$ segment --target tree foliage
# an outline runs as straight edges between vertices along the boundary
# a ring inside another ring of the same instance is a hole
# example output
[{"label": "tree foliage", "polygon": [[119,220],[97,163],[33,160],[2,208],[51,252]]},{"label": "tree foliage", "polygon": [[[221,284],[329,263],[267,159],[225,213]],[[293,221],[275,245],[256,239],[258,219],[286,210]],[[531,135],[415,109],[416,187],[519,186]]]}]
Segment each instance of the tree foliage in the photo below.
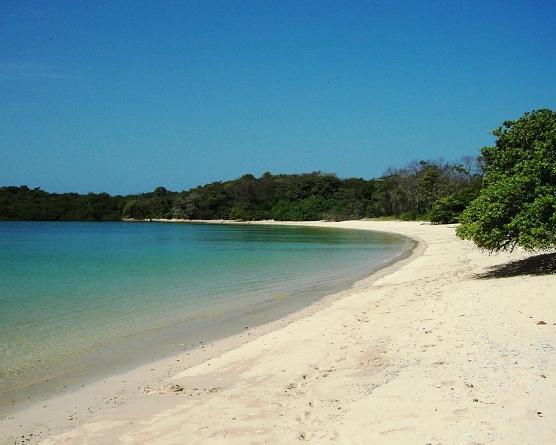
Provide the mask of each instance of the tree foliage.
[{"label": "tree foliage", "polygon": [[479,195],[463,213],[460,226],[457,231],[459,237],[472,240],[479,246],[489,250],[511,250],[518,246],[528,249],[547,249],[556,245],[556,113],[546,108],[525,114],[516,121],[506,121],[492,133],[497,137],[495,146],[482,148],[485,165],[484,186]]},{"label": "tree foliage", "polygon": [[5,220],[82,220],[86,221],[101,220],[117,220],[121,219],[125,198],[121,196],[111,196],[105,193],[96,194],[92,193],[82,195],[75,193],[66,193],[62,194],[48,193],[39,188],[31,189],[26,186],[12,187],[0,187],[0,219]]},{"label": "tree foliage", "polygon": [[372,201],[374,186],[374,180],[353,179],[339,179],[335,175],[318,172],[295,175],[273,175],[267,172],[258,179],[249,174],[235,180],[226,182],[217,182],[182,192],[172,208],[172,216],[191,219],[220,219],[253,220],[269,219],[284,220],[309,220],[332,219],[361,218],[367,216],[367,211]]},{"label": "tree foliage", "polygon": [[455,223],[459,222],[461,215],[471,201],[477,197],[480,191],[480,180],[477,180],[469,185],[445,197],[439,199],[433,204],[431,209],[427,216],[430,221],[434,224],[442,224]]},{"label": "tree foliage", "polygon": [[[475,179],[470,167],[465,167],[464,163],[446,163],[420,160],[400,169],[390,169],[384,177],[377,179],[364,179],[358,178],[340,179],[336,175],[318,172],[290,175],[274,175],[267,172],[258,178],[250,174],[225,182],[215,182],[180,192],[169,191],[163,187],[158,187],[152,192],[136,195],[111,197],[107,194],[50,194],[38,189],[32,190],[25,187],[0,187],[0,219],[47,220],[100,220],[176,218],[180,219],[287,220],[334,220],[357,219],[368,217],[401,217],[405,219],[424,218],[436,202],[471,185]],[[461,209],[453,207],[452,211],[454,215]]]},{"label": "tree foliage", "polygon": [[[432,218],[433,222],[439,223],[454,222],[459,216],[464,207],[458,210],[458,206],[454,205],[455,201],[464,201],[469,202],[468,194],[480,188],[481,174],[481,160],[467,157],[456,163],[449,163],[437,161],[425,161],[413,162],[402,168],[389,170],[385,176],[377,181],[377,192],[374,197],[374,205],[372,213],[377,216],[395,216],[404,219]],[[450,205],[450,217],[438,217],[440,205],[445,208]],[[436,210],[431,213],[432,208]]]}]

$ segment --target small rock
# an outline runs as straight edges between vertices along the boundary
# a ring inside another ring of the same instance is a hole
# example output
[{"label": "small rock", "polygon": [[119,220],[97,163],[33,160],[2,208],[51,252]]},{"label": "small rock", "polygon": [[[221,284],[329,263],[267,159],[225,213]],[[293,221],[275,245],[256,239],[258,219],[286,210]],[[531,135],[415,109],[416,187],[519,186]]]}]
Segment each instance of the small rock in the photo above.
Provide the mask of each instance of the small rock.
[{"label": "small rock", "polygon": [[173,385],[169,385],[168,389],[173,392],[177,393],[178,392],[183,392],[184,388],[180,385],[176,384],[171,384]]},{"label": "small rock", "polygon": [[542,320],[539,321],[535,324],[540,325],[546,325],[546,322]]}]

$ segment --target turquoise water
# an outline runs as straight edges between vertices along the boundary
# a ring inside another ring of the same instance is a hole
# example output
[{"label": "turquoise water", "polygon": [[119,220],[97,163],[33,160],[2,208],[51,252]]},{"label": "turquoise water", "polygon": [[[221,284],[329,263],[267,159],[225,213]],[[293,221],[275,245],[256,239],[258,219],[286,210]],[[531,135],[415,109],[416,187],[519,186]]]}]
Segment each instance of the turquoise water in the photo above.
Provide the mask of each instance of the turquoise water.
[{"label": "turquoise water", "polygon": [[192,345],[200,338],[214,338],[222,325],[228,326],[226,333],[242,330],[246,321],[263,322],[304,306],[322,296],[344,288],[408,249],[411,245],[406,238],[363,231],[253,225],[131,223],[39,222],[0,222],[0,393],[13,394],[19,389],[35,387],[62,380],[71,374],[73,378],[93,372],[92,362],[97,365],[96,373],[108,372],[110,365],[129,359],[116,351],[131,350],[134,360],[158,358],[176,351],[180,344]]}]

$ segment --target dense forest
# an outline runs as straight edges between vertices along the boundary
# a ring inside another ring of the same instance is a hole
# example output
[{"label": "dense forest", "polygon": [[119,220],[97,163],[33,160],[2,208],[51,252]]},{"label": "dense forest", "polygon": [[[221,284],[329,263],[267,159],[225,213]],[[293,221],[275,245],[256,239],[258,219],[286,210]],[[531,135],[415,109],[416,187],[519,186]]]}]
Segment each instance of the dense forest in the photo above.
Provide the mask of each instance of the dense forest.
[{"label": "dense forest", "polygon": [[258,220],[264,219],[287,220],[337,220],[385,217],[408,219],[429,219],[435,223],[455,222],[468,203],[477,196],[481,188],[482,176],[481,158],[466,157],[459,162],[415,161],[403,168],[389,169],[383,177],[372,179],[351,178],[342,179],[333,174],[317,172],[291,175],[265,173],[257,178],[250,173],[231,181],[215,182],[180,192],[172,192],[160,186],[150,193],[125,196],[112,196],[105,194],[49,193],[38,188],[18,187],[0,187],[0,220],[72,220],[99,221],[127,219],[153,219],[160,218]]}]

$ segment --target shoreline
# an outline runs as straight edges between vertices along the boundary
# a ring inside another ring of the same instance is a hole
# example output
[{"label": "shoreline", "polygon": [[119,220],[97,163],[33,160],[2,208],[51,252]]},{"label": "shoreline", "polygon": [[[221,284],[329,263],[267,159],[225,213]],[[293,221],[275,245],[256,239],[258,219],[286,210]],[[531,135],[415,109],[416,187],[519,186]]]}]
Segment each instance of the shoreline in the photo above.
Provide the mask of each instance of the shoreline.
[{"label": "shoreline", "polygon": [[[5,431],[0,438],[0,443],[18,443],[17,438],[26,443],[35,443],[44,438],[65,432],[113,408],[129,402],[144,394],[164,391],[164,382],[174,374],[181,372],[235,349],[263,335],[278,330],[299,319],[310,316],[316,312],[332,304],[359,283],[367,282],[371,283],[392,272],[424,251],[423,242],[406,236],[413,244],[399,255],[370,271],[368,275],[354,282],[346,289],[320,297],[310,304],[277,317],[248,328],[245,332],[226,334],[213,340],[203,339],[196,348],[187,347],[181,352],[148,361],[138,366],[134,365],[129,370],[121,371],[99,378],[91,379],[72,390],[67,390],[63,393],[38,397],[28,404],[0,419],[0,430]],[[126,222],[186,223],[199,224],[243,224],[282,225],[313,227],[321,227],[318,222],[288,222],[262,221],[245,222],[222,220],[147,220]],[[375,230],[379,232],[392,233],[387,231]]]},{"label": "shoreline", "polygon": [[159,443],[235,444],[254,443],[292,444],[296,442],[358,444],[381,443],[482,444],[491,443],[526,444],[553,443],[556,439],[556,300],[556,274],[529,267],[531,254],[518,252],[489,255],[454,235],[454,226],[434,226],[412,222],[370,221],[349,221],[338,223],[293,223],[299,225],[357,228],[395,233],[420,239],[423,251],[413,255],[359,282],[330,302],[313,304],[314,311],[266,332],[261,332],[226,352],[211,350],[212,357],[180,372],[170,373],[153,392],[132,399],[64,433],[42,441],[46,444],[73,443]]}]

